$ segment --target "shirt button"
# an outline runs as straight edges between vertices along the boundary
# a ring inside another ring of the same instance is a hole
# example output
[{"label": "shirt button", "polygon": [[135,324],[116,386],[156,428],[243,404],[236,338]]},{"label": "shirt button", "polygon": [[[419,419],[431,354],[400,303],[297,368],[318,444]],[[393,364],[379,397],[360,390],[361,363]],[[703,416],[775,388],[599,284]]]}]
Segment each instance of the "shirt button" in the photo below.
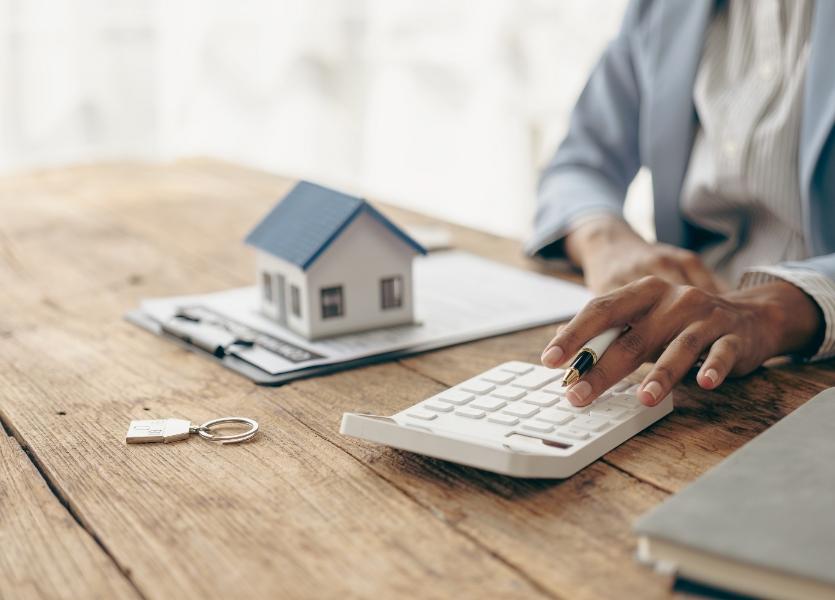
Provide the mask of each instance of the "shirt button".
[{"label": "shirt button", "polygon": [[736,142],[732,140],[725,140],[722,146],[723,153],[729,158],[732,158],[736,156],[738,150],[738,146]]},{"label": "shirt button", "polygon": [[759,68],[759,73],[761,78],[767,80],[772,78],[775,73],[775,69],[773,63],[770,61],[765,61]]}]

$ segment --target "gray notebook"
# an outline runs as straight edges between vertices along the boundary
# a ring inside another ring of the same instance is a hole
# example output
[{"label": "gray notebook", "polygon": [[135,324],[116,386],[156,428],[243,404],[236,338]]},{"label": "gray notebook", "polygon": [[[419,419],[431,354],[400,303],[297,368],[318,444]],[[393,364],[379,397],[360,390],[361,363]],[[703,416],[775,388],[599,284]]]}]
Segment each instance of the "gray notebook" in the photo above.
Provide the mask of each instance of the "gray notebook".
[{"label": "gray notebook", "polygon": [[644,516],[636,523],[635,532],[640,535],[639,554],[642,558],[676,567],[683,575],[741,592],[773,597],[791,597],[800,592],[822,597],[835,597],[835,387],[818,395],[741,448],[690,485]]}]

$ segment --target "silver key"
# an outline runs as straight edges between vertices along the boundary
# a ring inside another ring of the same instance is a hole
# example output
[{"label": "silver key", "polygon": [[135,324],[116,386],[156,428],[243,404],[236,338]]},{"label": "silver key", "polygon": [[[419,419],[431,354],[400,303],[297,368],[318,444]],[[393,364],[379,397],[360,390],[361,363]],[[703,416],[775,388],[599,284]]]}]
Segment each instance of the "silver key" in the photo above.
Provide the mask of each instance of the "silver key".
[{"label": "silver key", "polygon": [[[132,420],[124,441],[128,444],[153,443],[167,443],[185,439],[191,434],[197,434],[204,439],[224,444],[248,441],[254,437],[259,429],[258,423],[251,419],[243,417],[227,417],[208,421],[198,426],[193,426],[188,420],[179,419]],[[249,428],[239,433],[223,434],[216,433],[211,429],[217,426],[229,424],[245,425]]]},{"label": "silver key", "polygon": [[191,432],[191,422],[181,419],[159,419],[157,420],[137,420],[131,421],[125,440],[127,444],[148,443],[167,443],[188,438]]}]

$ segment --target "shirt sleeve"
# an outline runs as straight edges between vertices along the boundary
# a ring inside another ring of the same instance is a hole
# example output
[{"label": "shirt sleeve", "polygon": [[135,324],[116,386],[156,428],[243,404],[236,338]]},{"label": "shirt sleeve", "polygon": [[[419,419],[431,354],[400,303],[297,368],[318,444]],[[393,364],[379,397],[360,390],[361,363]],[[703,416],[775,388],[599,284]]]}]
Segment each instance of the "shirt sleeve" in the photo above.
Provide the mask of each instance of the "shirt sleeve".
[{"label": "shirt sleeve", "polygon": [[835,281],[824,274],[812,269],[788,268],[779,266],[756,267],[746,271],[740,282],[740,288],[749,288],[778,280],[782,280],[792,284],[801,289],[817,303],[825,319],[825,329],[823,341],[810,361],[817,361],[835,356]]},{"label": "shirt sleeve", "polygon": [[622,217],[626,191],[641,166],[639,137],[641,93],[633,52],[637,35],[648,16],[647,1],[632,0],[627,7],[620,31],[607,47],[591,74],[571,114],[567,134],[543,172],[539,182],[533,233],[525,245],[526,254],[551,259],[564,258],[562,240],[578,218],[602,212]]}]

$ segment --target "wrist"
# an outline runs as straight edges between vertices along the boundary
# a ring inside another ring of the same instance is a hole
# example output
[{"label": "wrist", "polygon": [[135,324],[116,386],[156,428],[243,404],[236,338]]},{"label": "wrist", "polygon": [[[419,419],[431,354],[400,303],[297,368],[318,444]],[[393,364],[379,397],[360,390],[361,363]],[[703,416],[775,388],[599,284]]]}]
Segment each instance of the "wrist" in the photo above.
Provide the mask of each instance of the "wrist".
[{"label": "wrist", "polygon": [[626,222],[614,215],[601,215],[601,216],[584,221],[571,231],[565,238],[565,251],[571,262],[584,270],[591,258],[597,253],[607,251],[612,248],[618,248],[622,250],[625,244],[636,243],[647,244],[644,240],[634,232]]},{"label": "wrist", "polygon": [[738,298],[748,301],[757,313],[758,322],[766,324],[771,334],[773,349],[772,356],[792,354],[809,356],[813,355],[822,342],[825,321],[821,310],[817,303],[800,288],[782,279],[732,293]]}]

